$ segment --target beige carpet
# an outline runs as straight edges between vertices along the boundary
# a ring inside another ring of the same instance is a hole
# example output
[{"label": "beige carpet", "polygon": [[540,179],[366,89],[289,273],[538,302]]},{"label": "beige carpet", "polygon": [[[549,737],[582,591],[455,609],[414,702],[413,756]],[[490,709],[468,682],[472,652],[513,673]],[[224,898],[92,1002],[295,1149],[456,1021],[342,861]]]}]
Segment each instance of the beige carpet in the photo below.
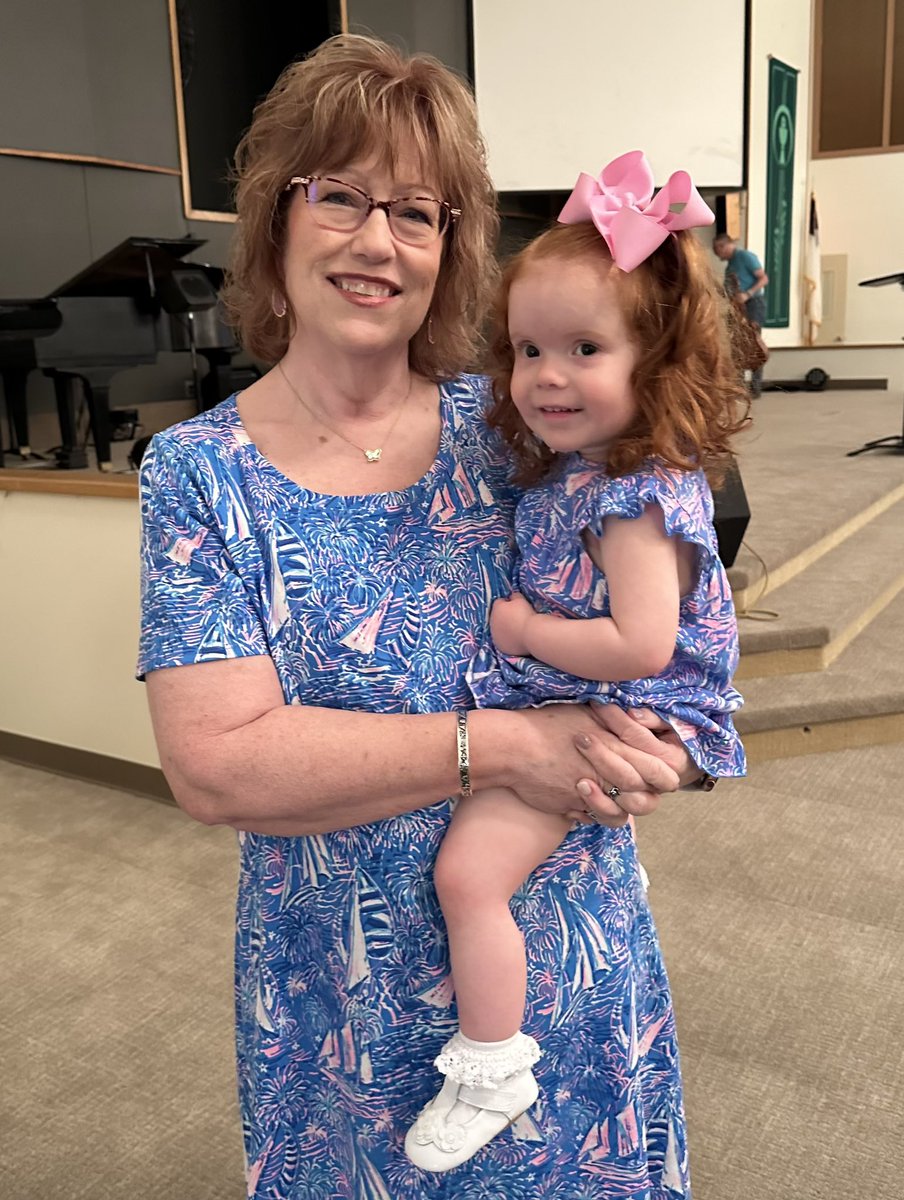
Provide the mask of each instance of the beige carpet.
[{"label": "beige carpet", "polygon": [[[790,759],[758,768],[753,782],[720,785],[711,796],[682,794],[641,825],[641,846],[676,995],[688,1097],[696,1200],[900,1200],[904,1175],[904,1070],[899,1032],[904,1025],[904,826],[901,787],[904,747]],[[232,833],[197,826],[166,805],[0,762],[0,1063],[0,1196],[5,1200],[243,1200],[231,1043],[231,935],[236,856]]]},{"label": "beige carpet", "polygon": [[0,1009],[0,1196],[5,1200],[241,1200],[244,1193],[231,1041],[231,910],[236,868],[234,834],[197,825],[170,806],[0,762],[0,978],[3,982]]},{"label": "beige carpet", "polygon": [[904,746],[893,746],[777,761],[757,767],[752,781],[723,783],[709,796],[672,797],[640,830],[641,853],[653,880],[651,894],[675,994],[686,1081],[695,1200],[900,1200],[904,1157],[900,1131],[904,1114],[904,1064],[900,1032],[904,1025]]},{"label": "beige carpet", "polygon": [[736,594],[762,577],[762,567],[755,555],[762,556],[770,573],[884,497],[904,483],[904,457],[882,450],[848,459],[846,452],[872,439],[901,432],[903,397],[886,391],[829,391],[822,393],[764,394],[752,407],[753,423],[749,432],[737,439],[738,458],[752,513],[745,543],[729,575]]}]

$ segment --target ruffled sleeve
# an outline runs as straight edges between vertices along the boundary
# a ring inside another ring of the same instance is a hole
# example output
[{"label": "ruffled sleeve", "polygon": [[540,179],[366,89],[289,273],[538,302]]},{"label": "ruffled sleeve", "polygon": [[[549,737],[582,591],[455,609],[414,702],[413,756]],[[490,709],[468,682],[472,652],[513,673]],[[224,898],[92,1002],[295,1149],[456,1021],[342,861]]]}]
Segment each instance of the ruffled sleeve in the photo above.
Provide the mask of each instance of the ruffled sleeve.
[{"label": "ruffled sleeve", "polygon": [[658,463],[652,463],[647,469],[615,478],[607,478],[602,486],[589,486],[580,508],[581,524],[597,536],[602,536],[605,519],[611,516],[634,520],[641,516],[646,506],[657,505],[662,511],[667,534],[671,537],[678,537],[696,546],[699,551],[698,564],[703,572],[712,565],[718,554],[713,523],[713,498],[703,471],[689,472],[670,469]]},{"label": "ruffled sleeve", "polygon": [[141,547],[141,624],[138,678],[155,669],[219,659],[266,655],[268,649],[259,596],[248,588],[248,575],[237,570],[233,547],[227,545],[227,531],[210,501],[211,485],[199,463],[169,435],[155,436],[143,458],[140,482],[142,528]]}]

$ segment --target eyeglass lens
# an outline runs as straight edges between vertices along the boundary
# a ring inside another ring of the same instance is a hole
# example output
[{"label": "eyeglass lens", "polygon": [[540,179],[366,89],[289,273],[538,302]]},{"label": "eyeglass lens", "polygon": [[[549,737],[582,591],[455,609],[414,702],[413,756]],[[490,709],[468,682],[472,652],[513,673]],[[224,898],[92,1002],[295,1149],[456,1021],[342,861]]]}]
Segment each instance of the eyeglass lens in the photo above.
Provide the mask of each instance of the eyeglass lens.
[{"label": "eyeglass lens", "polygon": [[[368,198],[354,187],[332,179],[313,180],[307,187],[308,202],[315,218],[322,226],[340,231],[351,231],[361,226],[368,215],[370,204]],[[393,235],[400,240],[412,244],[427,244],[435,240],[444,230],[449,215],[441,201],[419,197],[394,199],[389,208],[389,223]]]}]

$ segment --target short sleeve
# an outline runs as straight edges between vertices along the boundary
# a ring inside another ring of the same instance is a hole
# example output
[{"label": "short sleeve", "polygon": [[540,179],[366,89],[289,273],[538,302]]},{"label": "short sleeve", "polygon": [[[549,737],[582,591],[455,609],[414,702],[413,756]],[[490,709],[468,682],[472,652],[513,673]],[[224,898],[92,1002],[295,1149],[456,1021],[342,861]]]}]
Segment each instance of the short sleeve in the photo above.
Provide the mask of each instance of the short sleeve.
[{"label": "short sleeve", "polygon": [[248,572],[238,569],[233,548],[228,547],[223,526],[208,498],[211,489],[202,468],[166,434],[153,438],[143,459],[140,480],[141,516],[141,621],[138,678],[155,669],[212,660],[265,655],[269,651],[259,601]]},{"label": "short sleeve", "polygon": [[674,470],[657,463],[649,469],[609,479],[605,488],[595,494],[592,506],[586,514],[583,525],[597,536],[602,536],[605,518],[613,516],[625,519],[638,519],[648,505],[656,504],[662,511],[667,534],[694,544],[702,553],[704,562],[708,564],[717,554],[713,524],[713,505],[712,494],[703,472]]}]

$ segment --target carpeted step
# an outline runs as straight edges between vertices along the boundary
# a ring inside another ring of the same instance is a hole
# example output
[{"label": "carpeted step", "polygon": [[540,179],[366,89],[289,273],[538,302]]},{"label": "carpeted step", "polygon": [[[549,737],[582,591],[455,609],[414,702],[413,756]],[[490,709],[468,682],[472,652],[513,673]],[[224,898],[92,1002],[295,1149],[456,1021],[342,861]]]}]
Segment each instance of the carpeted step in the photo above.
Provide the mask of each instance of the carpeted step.
[{"label": "carpeted step", "polygon": [[[904,587],[904,500],[899,501],[783,586],[769,593],[760,609],[754,599],[750,616],[739,616],[742,659],[736,678],[740,680],[821,670],[829,666],[862,631],[875,619]],[[777,619],[756,619],[759,612],[765,618],[768,611],[778,613]]]},{"label": "carpeted step", "polygon": [[904,497],[904,462],[900,456],[882,451],[848,459],[846,453],[866,441],[901,429],[901,396],[882,392],[836,392],[816,395],[764,396],[753,405],[754,427],[738,441],[739,463],[752,514],[743,545],[729,574],[739,612],[760,603],[764,580],[769,590],[776,590]]},{"label": "carpeted step", "polygon": [[737,726],[743,737],[751,761],[904,740],[904,593],[899,594],[827,670],[772,678],[751,679],[740,685],[746,704],[737,717]]}]

